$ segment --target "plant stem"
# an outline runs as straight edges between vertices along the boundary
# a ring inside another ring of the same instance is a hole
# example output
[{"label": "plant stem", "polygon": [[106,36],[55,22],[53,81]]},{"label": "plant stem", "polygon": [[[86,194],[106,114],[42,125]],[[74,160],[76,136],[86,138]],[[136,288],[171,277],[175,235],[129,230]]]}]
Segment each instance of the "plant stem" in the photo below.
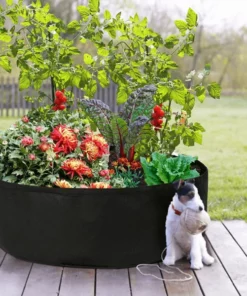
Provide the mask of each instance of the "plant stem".
[{"label": "plant stem", "polygon": [[167,114],[168,112],[168,118],[167,116],[166,120],[164,127],[164,131],[166,129],[169,119],[171,107],[172,100],[170,98],[169,100],[168,110]]},{"label": "plant stem", "polygon": [[51,86],[52,100],[54,104],[55,98],[55,85],[53,77],[51,77]]}]

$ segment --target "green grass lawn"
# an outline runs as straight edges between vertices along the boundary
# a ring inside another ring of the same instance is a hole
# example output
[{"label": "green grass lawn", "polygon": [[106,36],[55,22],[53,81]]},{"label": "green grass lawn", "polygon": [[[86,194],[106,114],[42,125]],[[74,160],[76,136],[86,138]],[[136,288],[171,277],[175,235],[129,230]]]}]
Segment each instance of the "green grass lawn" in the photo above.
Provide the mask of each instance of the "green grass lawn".
[{"label": "green grass lawn", "polygon": [[[223,98],[219,100],[214,100],[209,98],[202,104],[198,103],[193,115],[193,121],[199,121],[206,129],[203,140],[203,145],[197,145],[194,147],[188,147],[180,146],[177,152],[198,156],[201,161],[209,168],[209,202],[208,200],[209,212],[212,219],[245,219],[247,222],[247,99],[231,98]],[[4,118],[0,118],[0,130],[8,128],[17,119],[13,118],[8,119]]]},{"label": "green grass lawn", "polygon": [[193,115],[193,121],[199,121],[205,127],[206,131],[203,138],[203,145],[197,145],[193,147],[188,147],[180,146],[178,150],[179,152],[198,156],[201,161],[209,168],[209,195],[208,208],[212,219],[245,219],[247,222],[247,99],[231,98],[223,98],[219,100],[214,100],[209,98],[202,104],[198,103]]}]

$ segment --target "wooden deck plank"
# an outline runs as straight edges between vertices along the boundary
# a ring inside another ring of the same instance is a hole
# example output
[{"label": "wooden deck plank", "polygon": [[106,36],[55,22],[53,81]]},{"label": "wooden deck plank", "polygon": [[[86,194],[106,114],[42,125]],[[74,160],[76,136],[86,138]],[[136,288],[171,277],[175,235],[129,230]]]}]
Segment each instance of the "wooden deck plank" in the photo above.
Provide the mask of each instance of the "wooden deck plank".
[{"label": "wooden deck plank", "polygon": [[24,291],[23,296],[56,296],[58,292],[62,271],[62,267],[49,266],[40,264],[34,264],[32,268],[31,272]]},{"label": "wooden deck plank", "polygon": [[115,270],[109,269],[98,269],[96,272],[96,296],[131,296],[129,281],[128,270],[126,269],[121,269]]},{"label": "wooden deck plank", "polygon": [[225,271],[224,268],[221,263],[218,259],[216,254],[211,247],[207,239],[207,248],[209,252],[209,254],[215,258],[215,261],[213,265],[209,266],[204,266],[204,268],[200,270],[195,271],[196,276],[200,283],[201,287],[203,291],[206,296],[215,296],[224,295],[235,296],[239,295],[237,291],[233,285],[231,280]]},{"label": "wooden deck plank", "polygon": [[[145,276],[140,273],[136,268],[130,268],[129,270],[132,294],[134,296],[148,296],[152,295],[159,296],[163,296],[167,295],[165,289],[163,281],[157,279],[151,276]],[[145,274],[149,273],[154,275],[160,278],[162,278],[160,271],[157,267],[153,266],[147,266],[139,268]]]},{"label": "wooden deck plank", "polygon": [[235,286],[239,292],[243,296],[247,296],[247,258],[241,249],[237,244],[221,222],[217,221],[213,221],[210,226],[207,232],[207,235],[213,247],[219,258],[223,264]]},{"label": "wooden deck plank", "polygon": [[243,250],[244,251],[246,256],[247,256],[247,224],[245,221],[239,220],[236,220],[232,221],[225,221],[223,222],[226,227],[231,234]]},{"label": "wooden deck plank", "polygon": [[[175,267],[177,267],[183,271],[184,272],[192,276],[193,277],[191,280],[183,282],[179,281],[173,282],[166,281],[165,283],[168,294],[169,295],[176,296],[180,295],[187,296],[201,296],[203,295],[201,291],[200,287],[194,274],[190,267],[189,261],[185,260],[181,260],[177,262],[176,263]],[[183,279],[187,277],[177,270],[178,269],[172,268],[168,268],[162,264],[161,263],[161,267],[168,270],[173,272],[173,274],[168,274],[165,272],[163,272],[163,277],[166,279]]]},{"label": "wooden deck plank", "polygon": [[64,268],[64,269],[61,286],[59,296],[94,296],[94,288],[95,274],[95,270],[93,269],[88,269],[68,268]]},{"label": "wooden deck plank", "polygon": [[30,269],[32,264],[15,258],[8,254],[7,254],[4,260],[0,269],[0,295],[7,296],[21,296],[28,276]]}]

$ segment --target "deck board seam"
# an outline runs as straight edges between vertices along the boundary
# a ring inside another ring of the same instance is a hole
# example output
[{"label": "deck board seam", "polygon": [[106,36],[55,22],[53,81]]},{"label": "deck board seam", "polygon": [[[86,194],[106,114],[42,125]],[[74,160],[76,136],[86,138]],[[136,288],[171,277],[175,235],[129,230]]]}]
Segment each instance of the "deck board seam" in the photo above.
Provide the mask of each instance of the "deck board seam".
[{"label": "deck board seam", "polygon": [[199,278],[198,278],[195,270],[193,270],[193,273],[198,285],[203,296],[207,296],[206,295],[199,280]]},{"label": "deck board seam", "polygon": [[226,268],[222,261],[218,255],[216,250],[215,249],[207,236],[205,237],[207,237],[207,241],[210,245],[214,252],[219,262],[227,275],[235,289],[239,295],[240,296],[241,296],[241,295],[235,284]]},{"label": "deck board seam", "polygon": [[58,296],[60,295],[60,292],[62,283],[64,270],[64,266],[62,269],[62,270],[59,283],[57,295]]},{"label": "deck board seam", "polygon": [[21,292],[21,296],[23,296],[27,285],[27,283],[29,279],[33,266],[34,263],[31,263],[30,269],[25,282],[22,293]]},{"label": "deck board seam", "polygon": [[128,274],[129,286],[130,292],[130,296],[133,296],[132,289],[131,281],[129,268],[126,270],[128,270]]},{"label": "deck board seam", "polygon": [[96,296],[97,290],[97,269],[95,269],[94,280],[94,296]]},{"label": "deck board seam", "polygon": [[[166,295],[169,296],[168,293],[168,292],[165,281],[162,271],[160,269],[160,273],[163,280],[163,284]],[[162,263],[158,263],[159,267],[161,268],[160,264]]]},{"label": "deck board seam", "polygon": [[222,221],[223,226],[224,226],[227,231],[231,236],[236,243],[242,251],[247,258],[247,254],[238,242],[237,240],[231,232],[224,223],[224,221]]}]

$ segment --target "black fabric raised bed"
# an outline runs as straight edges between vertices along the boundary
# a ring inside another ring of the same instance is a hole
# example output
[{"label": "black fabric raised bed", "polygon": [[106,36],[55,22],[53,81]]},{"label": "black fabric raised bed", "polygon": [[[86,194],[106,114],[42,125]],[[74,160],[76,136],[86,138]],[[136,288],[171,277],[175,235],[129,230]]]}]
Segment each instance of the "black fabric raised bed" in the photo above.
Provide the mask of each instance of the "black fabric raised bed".
[{"label": "black fabric raised bed", "polygon": [[[138,188],[118,189],[66,189],[46,188],[13,184],[0,181],[0,247],[4,250],[17,258],[40,263],[55,265],[106,268],[122,268],[131,267],[141,263],[152,263],[160,261],[160,255],[165,245],[165,221],[168,207],[174,194],[174,190],[171,184],[148,187],[142,186]],[[195,180],[201,197],[207,207],[208,175],[207,169],[202,163],[197,162],[201,170],[201,176]]]}]

